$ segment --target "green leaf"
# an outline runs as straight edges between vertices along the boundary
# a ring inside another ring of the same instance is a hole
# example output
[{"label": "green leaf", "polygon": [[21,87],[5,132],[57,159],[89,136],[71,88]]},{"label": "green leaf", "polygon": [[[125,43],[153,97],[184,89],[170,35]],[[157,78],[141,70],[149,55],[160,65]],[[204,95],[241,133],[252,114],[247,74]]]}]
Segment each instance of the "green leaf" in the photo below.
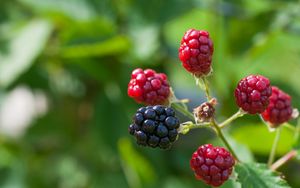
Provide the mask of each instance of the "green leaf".
[{"label": "green leaf", "polygon": [[[275,135],[275,132],[269,132],[268,128],[267,127],[264,123],[259,123],[255,124],[251,124],[251,125],[244,124],[236,128],[232,133],[232,137],[238,142],[244,144],[249,147],[249,149],[253,152],[257,154],[266,155],[268,155],[272,146]],[[287,129],[283,129],[281,133],[279,144],[277,148],[276,154],[279,155],[283,155],[288,152],[291,148],[293,144],[293,132]]]},{"label": "green leaf", "polygon": [[39,13],[45,14],[46,13],[62,13],[69,16],[74,19],[81,20],[85,20],[89,19],[95,15],[95,12],[88,2],[79,0],[75,0],[71,1],[67,0],[42,0],[44,1],[36,0],[21,0],[21,2],[31,7],[37,11]]},{"label": "green leaf", "polygon": [[117,36],[102,42],[90,43],[74,45],[73,46],[65,47],[62,51],[62,53],[63,57],[70,58],[82,58],[96,56],[100,57],[98,56],[112,55],[126,51],[129,47],[129,41],[127,37],[123,36]]},{"label": "green leaf", "polygon": [[242,184],[242,188],[288,188],[290,187],[285,180],[282,179],[277,173],[273,172],[269,169],[267,167],[265,164],[253,163],[240,163],[236,165],[235,170],[238,174],[238,178],[237,181],[238,181]]},{"label": "green leaf", "polygon": [[245,145],[238,142],[236,140],[229,136],[226,136],[226,137],[230,144],[233,148],[233,149],[236,153],[239,159],[243,162],[253,162],[255,161],[254,157],[252,153],[246,145],[245,147]]},{"label": "green leaf", "polygon": [[9,44],[7,53],[0,53],[0,87],[7,87],[29,68],[34,61],[35,58],[39,55],[46,43],[49,37],[52,30],[51,24],[46,21],[42,20],[35,20],[30,22],[11,40]]},{"label": "green leaf", "polygon": [[128,138],[121,138],[118,142],[118,148],[121,158],[123,165],[123,169],[125,173],[127,179],[131,186],[132,187],[139,187],[140,184],[139,177],[145,181],[147,182],[151,182],[155,180],[156,179],[156,175],[154,170],[148,160],[135,150],[130,141]]}]

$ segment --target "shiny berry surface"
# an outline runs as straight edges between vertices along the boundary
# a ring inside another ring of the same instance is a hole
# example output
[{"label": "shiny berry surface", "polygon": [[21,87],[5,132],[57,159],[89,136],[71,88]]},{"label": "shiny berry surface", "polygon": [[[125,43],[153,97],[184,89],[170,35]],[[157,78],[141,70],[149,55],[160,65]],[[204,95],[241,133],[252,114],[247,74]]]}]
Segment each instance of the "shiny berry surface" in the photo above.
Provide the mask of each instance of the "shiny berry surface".
[{"label": "shiny berry surface", "polygon": [[267,109],[261,114],[264,120],[270,123],[272,127],[276,127],[281,124],[290,120],[291,119],[293,110],[291,104],[291,97],[286,93],[279,89],[278,87],[272,86],[272,94],[270,98],[270,102]]},{"label": "shiny berry surface", "polygon": [[178,130],[180,123],[178,119],[175,115],[175,111],[171,108],[159,105],[143,107],[139,108],[133,118],[133,123],[128,128],[128,132],[136,138],[137,144],[144,146],[149,146],[154,148],[159,147],[163,149],[166,149],[170,148],[172,143],[177,140],[178,136]]},{"label": "shiny berry surface", "polygon": [[269,79],[263,76],[259,75],[250,75],[240,80],[235,90],[235,100],[237,105],[246,112],[250,114],[255,114],[264,112],[267,107],[269,103],[269,97],[271,96],[272,92]]},{"label": "shiny berry surface", "polygon": [[128,89],[127,92],[129,97],[133,98],[136,102],[150,105],[163,104],[167,104],[168,102],[168,98],[170,94],[170,87],[166,75],[162,73],[156,73],[154,70],[150,69],[143,70],[139,68],[133,71],[131,75],[131,79],[128,85]]},{"label": "shiny berry surface", "polygon": [[194,152],[190,161],[190,166],[191,168],[194,172],[197,179],[202,181],[209,185],[217,187],[222,185],[228,179],[232,172],[235,164],[235,160],[228,150],[222,147],[214,147],[214,146],[210,144],[206,144],[201,146]]},{"label": "shiny berry surface", "polygon": [[214,49],[212,40],[210,39],[208,31],[191,29],[187,31],[186,32],[181,41],[181,43],[179,49],[179,58],[182,63],[183,67],[189,72],[194,74],[195,76],[200,77],[206,75],[208,75],[211,71],[211,67],[212,57]]}]

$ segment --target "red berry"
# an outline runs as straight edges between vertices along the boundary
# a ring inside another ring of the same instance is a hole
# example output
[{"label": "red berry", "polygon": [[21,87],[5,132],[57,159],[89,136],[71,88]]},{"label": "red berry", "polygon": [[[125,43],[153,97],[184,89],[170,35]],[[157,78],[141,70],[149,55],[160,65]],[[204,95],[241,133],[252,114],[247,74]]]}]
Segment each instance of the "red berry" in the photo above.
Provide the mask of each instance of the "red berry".
[{"label": "red berry", "polygon": [[212,40],[209,37],[209,33],[207,32],[208,31],[191,29],[186,32],[181,41],[181,43],[179,49],[179,59],[181,60],[182,64],[186,70],[192,73],[196,76],[199,77],[207,75],[211,72],[211,64],[213,52],[214,51],[213,44]]},{"label": "red berry", "polygon": [[205,182],[206,184],[217,187],[220,186],[228,179],[232,172],[234,164],[235,164],[235,160],[228,150],[221,147],[214,147],[214,146],[210,144],[206,144],[201,146],[194,152],[190,161],[190,165],[192,170],[194,171],[195,175],[196,178]]},{"label": "red berry", "polygon": [[272,90],[270,85],[270,81],[266,78],[260,75],[250,75],[240,80],[235,91],[235,100],[238,106],[250,114],[262,113],[267,107],[269,103],[269,98],[272,94]]},{"label": "red berry", "polygon": [[136,69],[132,72],[131,79],[128,85],[128,95],[133,98],[139,103],[142,103],[150,105],[162,104],[166,104],[168,102],[168,98],[170,94],[170,87],[166,75],[162,73],[156,73],[154,70],[150,69],[142,70],[141,68],[137,68],[139,69]]},{"label": "red berry", "polygon": [[270,102],[267,109],[261,114],[264,120],[270,123],[272,127],[277,127],[281,124],[288,121],[292,116],[293,108],[292,110],[291,102],[291,98],[289,95],[278,88],[274,86],[272,86],[272,94],[270,98]]}]

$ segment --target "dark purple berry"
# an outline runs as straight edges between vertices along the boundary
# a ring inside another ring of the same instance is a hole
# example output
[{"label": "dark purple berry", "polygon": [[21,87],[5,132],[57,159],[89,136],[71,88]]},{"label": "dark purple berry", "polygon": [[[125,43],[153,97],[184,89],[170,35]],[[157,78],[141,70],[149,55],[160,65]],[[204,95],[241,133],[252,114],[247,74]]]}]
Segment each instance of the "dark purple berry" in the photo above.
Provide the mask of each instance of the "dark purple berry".
[{"label": "dark purple berry", "polygon": [[159,105],[154,106],[149,106],[138,109],[133,119],[134,123],[129,126],[128,130],[130,134],[136,137],[137,144],[145,146],[155,147],[159,147],[163,149],[167,149],[170,148],[172,143],[177,140],[178,134],[177,127],[178,129],[180,124],[177,117],[175,117],[175,112],[172,108],[166,107]]}]

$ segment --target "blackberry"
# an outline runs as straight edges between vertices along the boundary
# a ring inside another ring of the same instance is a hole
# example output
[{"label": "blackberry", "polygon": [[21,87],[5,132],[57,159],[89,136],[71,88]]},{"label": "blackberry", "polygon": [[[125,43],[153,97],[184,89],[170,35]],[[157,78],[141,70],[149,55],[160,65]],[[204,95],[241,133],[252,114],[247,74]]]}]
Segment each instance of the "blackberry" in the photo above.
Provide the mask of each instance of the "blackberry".
[{"label": "blackberry", "polygon": [[219,147],[214,147],[214,146],[210,144],[206,144],[201,146],[194,152],[190,161],[190,165],[192,170],[194,171],[195,175],[196,178],[205,182],[206,184],[211,185],[217,187],[222,185],[229,177],[232,172],[234,164],[235,164],[235,160],[229,151],[228,152],[225,148]]},{"label": "blackberry", "polygon": [[264,112],[267,107],[269,103],[269,97],[271,96],[272,92],[272,91],[269,80],[263,76],[259,75],[250,75],[240,80],[235,90],[235,100],[238,106],[250,114],[255,114]]},{"label": "blackberry", "polygon": [[163,149],[167,149],[171,147],[171,145],[178,137],[178,133],[177,129],[179,128],[180,124],[179,119],[175,115],[175,111],[171,108],[160,105],[156,105],[154,106],[150,106],[139,108],[133,118],[133,124],[129,125],[128,132],[136,138],[137,144],[144,146],[149,146],[154,148],[159,147]]},{"label": "blackberry", "polygon": [[141,103],[143,103],[149,105],[166,104],[168,103],[168,99],[170,95],[170,87],[166,75],[162,73],[156,73],[154,70],[150,69],[143,70],[140,68],[138,68],[133,71],[131,75],[131,79],[128,85],[128,96],[133,98],[136,102]]},{"label": "blackberry", "polygon": [[279,126],[281,124],[290,120],[292,117],[293,110],[291,104],[291,98],[289,95],[278,88],[274,86],[272,86],[272,94],[270,98],[270,102],[267,109],[261,114],[263,119],[266,121],[270,123],[271,127],[275,128]]},{"label": "blackberry", "polygon": [[196,76],[199,77],[208,75],[211,71],[211,67],[212,57],[214,49],[212,40],[210,39],[208,31],[191,29],[187,31],[186,32],[181,41],[181,43],[179,49],[179,58],[181,61],[183,66],[187,71],[192,73]]}]

